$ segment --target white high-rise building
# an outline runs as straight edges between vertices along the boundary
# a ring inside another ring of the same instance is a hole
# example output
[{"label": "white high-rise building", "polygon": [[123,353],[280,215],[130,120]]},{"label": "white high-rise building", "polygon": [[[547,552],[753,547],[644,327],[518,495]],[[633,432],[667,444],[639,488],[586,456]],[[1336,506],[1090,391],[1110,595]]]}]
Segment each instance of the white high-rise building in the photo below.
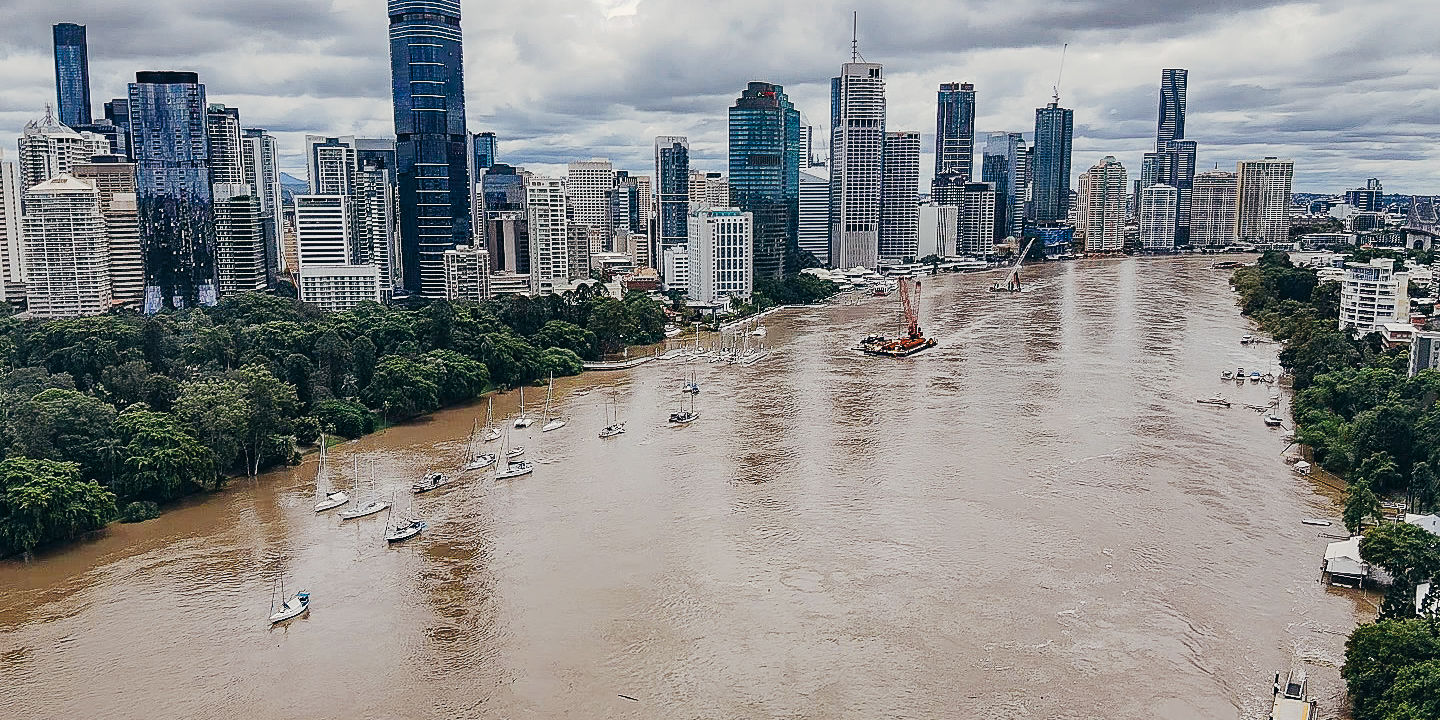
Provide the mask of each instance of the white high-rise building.
[{"label": "white high-rise building", "polygon": [[352,212],[351,199],[344,195],[304,195],[294,197],[294,206],[298,269],[303,274],[306,265],[324,265],[328,266],[355,264],[355,243],[352,234],[351,216]]},{"label": "white high-rise building", "polygon": [[22,188],[28,188],[58,175],[70,173],[73,165],[90,161],[95,155],[109,155],[112,149],[109,140],[103,136],[88,132],[78,132],[62,124],[55,119],[48,105],[45,114],[41,119],[27,123],[18,142],[18,153],[19,170]]},{"label": "white high-rise building", "polygon": [[24,256],[27,300],[30,314],[35,318],[48,319],[102,314],[111,308],[108,241],[95,185],[62,173],[25,191],[24,230],[27,246]]},{"label": "white high-rise building", "polygon": [[1194,247],[1224,247],[1234,244],[1236,237],[1237,193],[1237,176],[1233,173],[1215,170],[1197,174],[1193,182],[1190,233],[1190,244]]},{"label": "white high-rise building", "polygon": [[251,128],[242,130],[242,163],[245,183],[250,184],[261,200],[262,213],[265,219],[267,250],[270,265],[266,273],[278,273],[288,269],[283,266],[281,247],[283,211],[282,188],[279,175],[278,147],[275,138],[264,130]]},{"label": "white high-rise building", "polygon": [[1151,252],[1174,252],[1176,239],[1176,219],[1178,211],[1179,194],[1176,188],[1169,185],[1158,184],[1142,189],[1138,202],[1139,210],[1139,241],[1141,249]]},{"label": "white high-rise building", "polygon": [[311,265],[302,267],[299,276],[300,301],[314,305],[324,312],[338,312],[350,309],[364,302],[382,302],[383,298],[378,271],[375,265]]},{"label": "white high-rise building", "polygon": [[1341,286],[1340,306],[1338,322],[1340,330],[1350,330],[1359,335],[1381,330],[1386,323],[1408,322],[1410,306],[1408,293],[1409,275],[1404,272],[1397,272],[1392,258],[1374,258],[1367,264],[1347,263]]},{"label": "white high-rise building", "polygon": [[688,295],[690,278],[689,265],[689,250],[685,244],[664,246],[662,250],[662,261],[660,270],[664,279],[664,285],[667,290],[678,290],[685,291]]},{"label": "white high-rise building", "polygon": [[17,164],[4,158],[4,151],[0,149],[0,301],[18,301],[23,295],[23,260],[24,250],[23,233],[20,208],[22,191]]},{"label": "white high-rise building", "polygon": [[483,248],[476,246],[461,246],[445,252],[444,259],[446,274],[446,299],[480,302],[490,299],[490,270],[489,253]]},{"label": "white high-rise building", "polygon": [[940,205],[932,203],[925,203],[920,206],[920,237],[918,254],[922,257],[932,253],[942,257],[953,257],[958,255],[957,245],[959,216],[959,207],[952,205]]},{"label": "white high-rise building", "polygon": [[382,293],[388,300],[392,289],[402,284],[399,272],[401,264],[395,213],[395,191],[392,175],[389,170],[371,166],[361,170],[355,174],[355,233],[359,263],[375,264],[379,273]]},{"label": "white high-rise building", "polygon": [[882,212],[877,251],[879,258],[891,261],[898,261],[915,257],[918,250],[919,215],[920,133],[914,131],[886,132],[883,149]]},{"label": "white high-rise building", "polygon": [[306,135],[307,172],[311,195],[351,195],[354,191],[354,176],[358,167],[354,136],[331,137]]},{"label": "white high-rise building", "polygon": [[828,265],[830,248],[829,237],[830,224],[829,213],[829,179],[812,173],[802,169],[799,174],[798,227],[797,244],[802,253],[808,252],[822,265]]},{"label": "white high-rise building", "polygon": [[842,65],[840,76],[832,79],[832,116],[835,120],[831,131],[830,170],[830,266],[838,268],[873,267],[877,264],[882,206],[883,161],[886,113],[885,88],[883,66],[876,63],[849,62]]},{"label": "white high-rise building", "polygon": [[607,159],[595,158],[588,161],[569,163],[565,187],[572,212],[570,219],[571,224],[583,225],[590,230],[608,230],[612,228],[610,209],[611,197],[615,187],[615,171],[612,163]]},{"label": "white high-rise building", "polygon": [[1127,178],[1123,165],[1112,156],[1106,156],[1086,173],[1087,181],[1084,187],[1083,216],[1083,226],[1086,232],[1085,250],[1089,253],[1118,253],[1124,250],[1126,210]]},{"label": "white high-rise building", "polygon": [[959,190],[959,204],[957,208],[955,254],[984,258],[995,254],[995,238],[997,215],[997,194],[993,183],[981,182],[967,182]]},{"label": "white high-rise building", "polygon": [[1242,242],[1269,244],[1282,244],[1288,242],[1289,222],[1288,209],[1290,204],[1294,165],[1293,161],[1269,157],[1256,161],[1242,161],[1237,164],[1237,200],[1236,237]]},{"label": "white high-rise building", "polygon": [[213,185],[215,225],[215,258],[218,289],[221,297],[243,293],[264,291],[268,285],[267,279],[265,227],[260,198],[253,193],[251,186],[245,183],[225,183]]},{"label": "white high-rise building", "polygon": [[107,161],[74,164],[72,175],[96,186],[101,212],[105,220],[110,256],[111,298],[113,305],[138,306],[143,302],[144,288],[143,257],[141,249],[136,186],[135,165],[131,162]]},{"label": "white high-rise building", "polygon": [[569,279],[569,229],[567,217],[565,184],[562,180],[531,174],[526,179],[526,207],[530,257],[531,287],[538,292],[544,282],[547,287],[565,284]]},{"label": "white high-rise building", "polygon": [[699,209],[691,213],[689,223],[688,294],[691,300],[707,303],[716,303],[726,298],[748,299],[752,293],[754,280],[753,261],[753,215],[736,207]]},{"label": "white high-rise building", "polygon": [[209,104],[206,115],[207,136],[212,184],[232,185],[245,183],[244,152],[241,126],[238,109],[227,107],[222,104]]}]

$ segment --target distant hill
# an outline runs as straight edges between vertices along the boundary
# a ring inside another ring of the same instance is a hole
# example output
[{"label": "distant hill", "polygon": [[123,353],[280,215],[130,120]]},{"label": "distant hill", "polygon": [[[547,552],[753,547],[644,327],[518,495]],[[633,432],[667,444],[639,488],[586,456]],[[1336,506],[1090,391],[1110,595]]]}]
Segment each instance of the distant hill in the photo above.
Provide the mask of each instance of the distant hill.
[{"label": "distant hill", "polygon": [[280,178],[282,197],[282,201],[288,205],[293,202],[292,197],[299,194],[305,194],[308,190],[309,186],[307,181],[296,178],[286,173],[281,172]]}]

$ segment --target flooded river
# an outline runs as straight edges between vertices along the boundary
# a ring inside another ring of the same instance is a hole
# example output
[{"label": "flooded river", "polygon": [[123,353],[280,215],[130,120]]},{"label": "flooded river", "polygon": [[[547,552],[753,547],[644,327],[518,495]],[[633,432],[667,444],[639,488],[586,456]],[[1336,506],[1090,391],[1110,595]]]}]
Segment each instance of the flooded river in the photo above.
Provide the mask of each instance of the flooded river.
[{"label": "flooded river", "polygon": [[[1337,708],[1344,640],[1366,604],[1316,582],[1324,541],[1301,518],[1337,516],[1330,497],[1282,464],[1283,437],[1239,403],[1266,403],[1267,386],[1221,384],[1221,369],[1267,369],[1275,346],[1238,344],[1246,329],[1221,272],[1199,259],[1066,262],[1030,271],[1031,291],[1018,296],[985,293],[993,274],[926,279],[922,323],[941,346],[907,360],[869,359],[848,349],[863,334],[894,328],[896,296],[785,311],[765,318],[772,355],[752,367],[664,362],[556,382],[566,428],[542,435],[537,425],[512,437],[538,466],[533,476],[497,484],[479,473],[437,494],[411,497],[406,488],[427,469],[458,470],[478,407],[454,410],[331,450],[331,482],[347,486],[357,473],[431,525],[420,538],[389,548],[381,537],[385,514],[354,521],[314,512],[316,461],[266,476],[28,564],[0,563],[0,706],[10,718],[925,718],[1204,719],[1265,717],[1273,674],[1304,661],[1327,717]],[[268,628],[269,597],[280,579],[312,592],[312,612],[282,628]],[[689,370],[698,372],[700,421],[683,428],[665,427]],[[598,439],[611,395],[630,431],[614,439]],[[1219,391],[1237,403],[1229,411],[1195,403]],[[515,411],[515,396],[497,397],[496,415]]]}]

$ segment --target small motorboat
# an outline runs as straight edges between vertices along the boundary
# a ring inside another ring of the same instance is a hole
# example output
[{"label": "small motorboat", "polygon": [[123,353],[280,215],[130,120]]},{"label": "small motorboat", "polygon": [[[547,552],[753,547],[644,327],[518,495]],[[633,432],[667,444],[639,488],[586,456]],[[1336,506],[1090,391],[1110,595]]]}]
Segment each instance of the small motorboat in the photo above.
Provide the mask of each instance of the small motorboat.
[{"label": "small motorboat", "polygon": [[691,423],[698,419],[700,413],[692,411],[686,410],[669,414],[669,423],[673,425],[683,425]]},{"label": "small motorboat", "polygon": [[496,476],[496,480],[505,480],[531,474],[535,466],[527,461],[521,461],[514,463],[508,463],[505,469],[497,472]]},{"label": "small motorboat", "polygon": [[344,505],[349,502],[350,496],[345,491],[336,491],[325,495],[315,506],[315,513],[323,512]]},{"label": "small motorboat", "polygon": [[507,460],[519,457],[525,453],[525,448],[522,446],[518,446],[504,453]]},{"label": "small motorboat", "polygon": [[1295,670],[1290,673],[1283,685],[1280,680],[1280,675],[1276,673],[1273,691],[1274,698],[1270,720],[1315,720],[1317,701],[1309,697],[1307,679],[1303,670]]},{"label": "small motorboat", "polygon": [[355,519],[375,514],[384,511],[390,507],[390,503],[380,500],[373,500],[352,510],[340,513],[339,517],[343,520]]},{"label": "small motorboat", "polygon": [[698,394],[700,391],[698,384],[693,382],[686,382],[682,391],[683,393],[690,394]]},{"label": "small motorboat", "polygon": [[1269,384],[1273,384],[1276,378],[1272,373],[1266,372],[1261,378],[1262,382]]},{"label": "small motorboat", "polygon": [[1228,381],[1233,379],[1234,375],[1230,370],[1224,370],[1221,375],[1222,380]]},{"label": "small motorboat", "polygon": [[1197,399],[1197,403],[1224,407],[1229,408],[1232,404],[1226,399],[1218,395],[1207,399]]},{"label": "small motorboat", "polygon": [[1249,376],[1250,381],[1257,383],[1261,381],[1262,377],[1261,373],[1257,371],[1252,371]]},{"label": "small motorboat", "polygon": [[488,443],[499,439],[502,437],[502,433],[498,429],[492,428],[487,428],[482,437],[482,442]]},{"label": "small motorboat", "polygon": [[269,615],[269,623],[273,625],[281,623],[308,612],[310,594],[306,591],[300,591],[285,601],[279,610]]},{"label": "small motorboat", "polygon": [[1247,345],[1251,344],[1255,342],[1255,336],[1248,334],[1243,336],[1240,340],[1242,345]]},{"label": "small motorboat", "polygon": [[625,423],[618,423],[606,427],[599,432],[599,437],[603,439],[616,436],[625,432]]},{"label": "small motorboat", "polygon": [[1302,524],[1311,526],[1328,527],[1332,525],[1331,521],[1320,519],[1308,518],[1310,519],[1302,519]]},{"label": "small motorboat", "polygon": [[476,456],[469,461],[463,468],[464,471],[472,471],[486,468],[497,462],[498,456],[492,453],[485,453]]},{"label": "small motorboat", "polygon": [[550,418],[542,427],[542,432],[550,432],[564,427],[568,422],[562,418]]},{"label": "small motorboat", "polygon": [[417,535],[428,527],[426,522],[419,520],[415,520],[407,524],[388,527],[385,538],[389,543],[401,542]]},{"label": "small motorboat", "polygon": [[434,490],[449,484],[452,482],[452,478],[440,472],[430,472],[423,478],[412,485],[412,493],[419,494]]},{"label": "small motorboat", "polygon": [[1267,427],[1281,427],[1283,424],[1283,419],[1273,414],[1270,414],[1265,417],[1264,422]]}]

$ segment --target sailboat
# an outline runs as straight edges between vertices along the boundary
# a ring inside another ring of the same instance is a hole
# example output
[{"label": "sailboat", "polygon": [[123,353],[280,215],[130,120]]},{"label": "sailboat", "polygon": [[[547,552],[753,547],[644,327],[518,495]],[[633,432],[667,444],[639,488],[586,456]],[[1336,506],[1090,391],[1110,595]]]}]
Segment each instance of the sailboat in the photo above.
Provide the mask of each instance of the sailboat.
[{"label": "sailboat", "polygon": [[479,453],[481,443],[478,423],[478,419],[476,425],[472,430],[467,447],[469,461],[462,467],[462,471],[472,471],[485,468],[496,462],[497,456],[492,453]]},{"label": "sailboat", "polygon": [[[316,513],[323,512],[343,505],[349,502],[351,496],[342,490],[336,490],[327,493],[317,502],[314,509]],[[321,479],[327,474],[328,465],[327,460],[328,455],[325,437],[322,432],[320,439],[320,452],[316,476],[317,491],[321,483]]]},{"label": "sailboat", "polygon": [[424,521],[417,519],[407,521],[402,517],[400,522],[392,524],[391,517],[393,510],[393,505],[387,515],[385,538],[388,543],[398,543],[415,536],[428,527]]},{"label": "sailboat", "polygon": [[283,578],[279,581],[279,596],[284,599],[278,610],[275,606],[275,594],[272,590],[270,613],[268,617],[269,622],[272,626],[281,623],[308,612],[310,594],[306,591],[299,591],[292,596],[286,598],[283,585]]},{"label": "sailboat", "polygon": [[515,419],[513,424],[514,428],[519,429],[527,428],[534,424],[535,420],[525,415],[525,402],[524,395],[525,389],[523,384],[520,389],[520,407],[518,416]]},{"label": "sailboat", "polygon": [[[376,514],[385,510],[390,507],[391,503],[378,499],[373,499],[353,509],[339,513],[339,517],[343,520],[355,519]],[[358,458],[356,464],[356,486],[358,490]]]},{"label": "sailboat", "polygon": [[[517,448],[516,451],[504,452],[504,444],[502,444],[502,453],[506,459],[503,469],[498,468],[495,477],[496,481],[511,479],[533,473],[533,465],[527,461],[510,462],[512,458],[523,452],[523,448]],[[503,442],[508,444],[508,434]]]},{"label": "sailboat", "polygon": [[692,369],[690,377],[685,383],[682,392],[693,395],[700,393],[700,388],[694,371]]},{"label": "sailboat", "polygon": [[486,421],[484,432],[482,438],[482,442],[487,443],[497,440],[501,437],[501,431],[493,426],[493,397],[488,399]]},{"label": "sailboat", "polygon": [[611,403],[606,406],[606,418],[609,424],[599,432],[599,437],[603,439],[616,436],[625,432],[625,423],[618,421],[618,407],[612,393]]},{"label": "sailboat", "polygon": [[547,391],[547,397],[544,411],[545,423],[542,427],[542,432],[548,432],[559,429],[565,426],[567,422],[563,417],[551,415],[551,408],[553,396],[553,372],[550,377],[549,384]]},{"label": "sailboat", "polygon": [[699,413],[694,410],[694,404],[695,394],[690,392],[690,408],[687,410],[683,409],[679,411],[672,413],[669,418],[669,423],[673,426],[685,425],[693,422],[698,419]]}]

